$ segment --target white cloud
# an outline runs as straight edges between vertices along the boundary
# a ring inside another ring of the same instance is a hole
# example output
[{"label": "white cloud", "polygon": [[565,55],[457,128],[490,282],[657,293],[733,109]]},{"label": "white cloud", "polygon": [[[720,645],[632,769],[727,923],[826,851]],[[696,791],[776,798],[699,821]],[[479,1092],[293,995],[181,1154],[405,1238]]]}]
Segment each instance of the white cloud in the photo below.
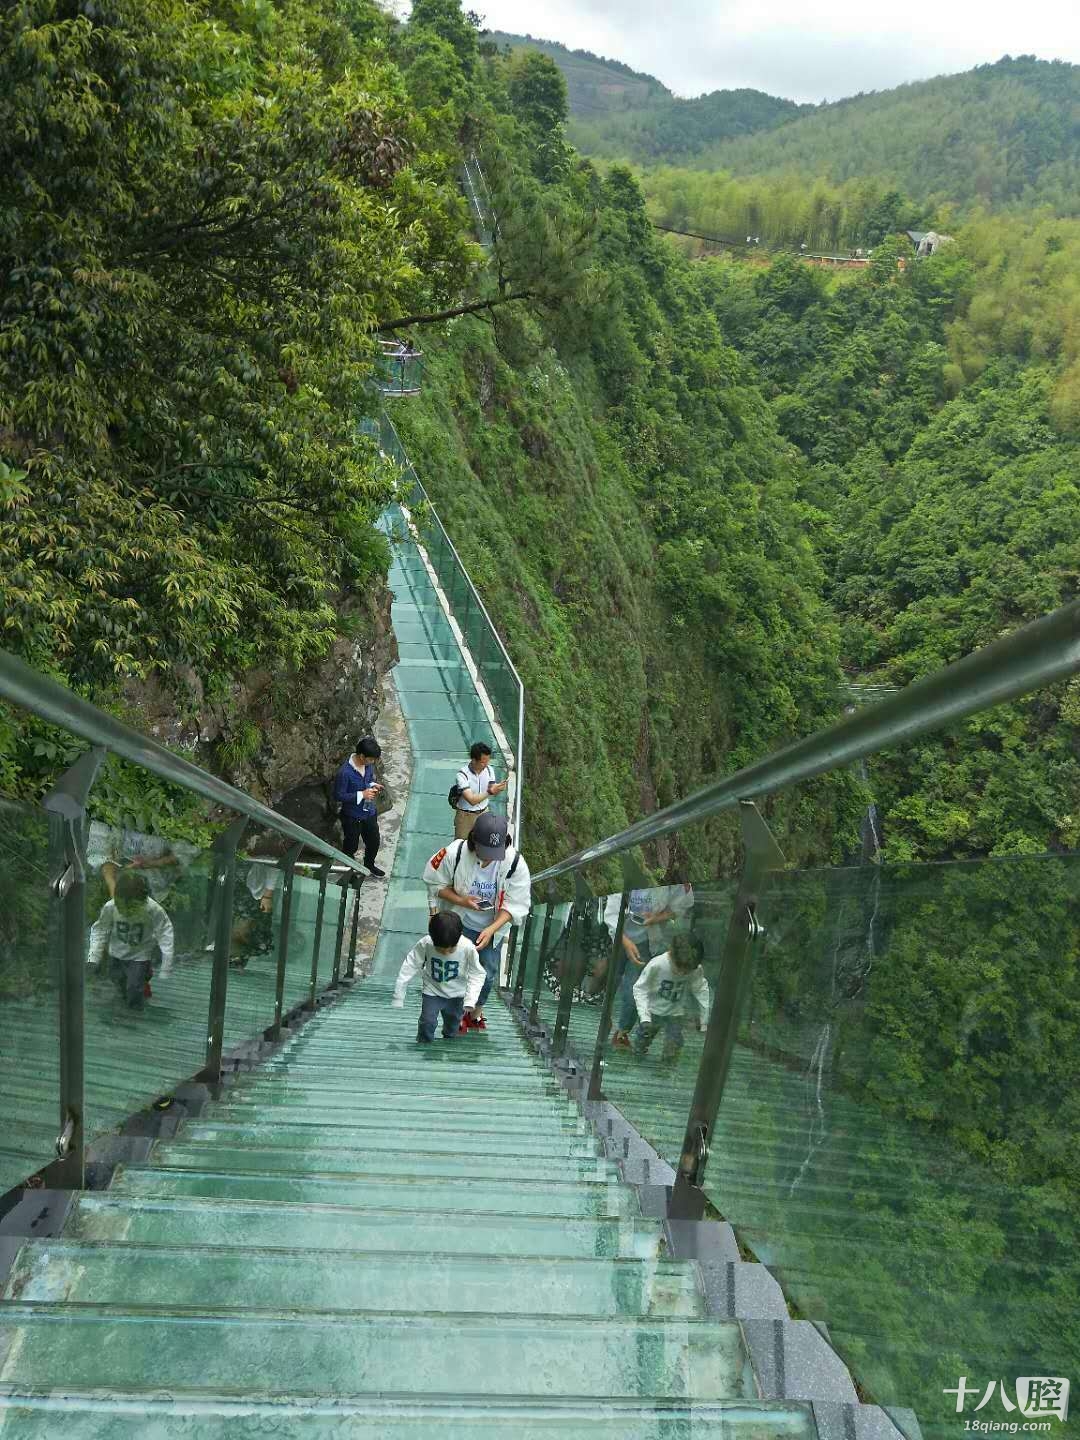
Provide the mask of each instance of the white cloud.
[{"label": "white cloud", "polygon": [[995,61],[1005,54],[1031,54],[1080,62],[1080,8],[1069,0],[1024,6],[1008,0],[940,0],[934,4],[890,9],[856,0],[821,0],[814,6],[803,0],[672,0],[532,0],[469,0],[492,28],[531,34],[616,58],[655,75],[679,94],[692,95],[715,89],[748,86],[799,100],[830,99]]}]

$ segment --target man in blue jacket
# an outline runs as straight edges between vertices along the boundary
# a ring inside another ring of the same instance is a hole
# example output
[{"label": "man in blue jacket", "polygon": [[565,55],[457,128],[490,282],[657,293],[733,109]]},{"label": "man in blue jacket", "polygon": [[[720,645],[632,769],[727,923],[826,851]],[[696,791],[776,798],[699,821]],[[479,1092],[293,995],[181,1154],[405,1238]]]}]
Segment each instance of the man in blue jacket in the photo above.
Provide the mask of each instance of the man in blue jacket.
[{"label": "man in blue jacket", "polygon": [[364,842],[364,865],[373,877],[382,878],[386,873],[377,867],[376,859],[380,846],[380,835],[377,816],[377,799],[383,788],[376,780],[373,761],[381,757],[381,748],[372,736],[366,736],[357,741],[354,753],[342,764],[334,779],[334,798],[338,805],[343,834],[343,851],[350,856],[355,856],[361,837]]}]

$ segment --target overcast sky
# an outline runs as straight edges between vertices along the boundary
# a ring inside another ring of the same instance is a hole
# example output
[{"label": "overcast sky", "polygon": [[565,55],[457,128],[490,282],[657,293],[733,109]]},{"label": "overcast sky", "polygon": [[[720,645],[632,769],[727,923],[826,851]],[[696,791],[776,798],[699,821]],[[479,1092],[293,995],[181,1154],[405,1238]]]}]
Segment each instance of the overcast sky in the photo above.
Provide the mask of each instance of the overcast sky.
[{"label": "overcast sky", "polygon": [[1012,54],[1029,54],[1080,62],[1080,4],[1075,0],[1011,0],[944,0],[888,6],[864,0],[636,0],[468,0],[490,28],[530,34],[618,59],[657,76],[678,94],[690,96],[721,88],[751,87],[801,101],[835,99],[864,90],[888,88],[905,81],[962,70]]}]

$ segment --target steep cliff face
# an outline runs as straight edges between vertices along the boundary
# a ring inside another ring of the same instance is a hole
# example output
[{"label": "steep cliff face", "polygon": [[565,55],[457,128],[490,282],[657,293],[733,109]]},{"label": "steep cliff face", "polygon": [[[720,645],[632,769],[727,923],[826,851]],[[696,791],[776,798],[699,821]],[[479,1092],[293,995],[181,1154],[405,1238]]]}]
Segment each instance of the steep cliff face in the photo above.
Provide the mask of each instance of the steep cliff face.
[{"label": "steep cliff face", "polygon": [[293,675],[253,669],[224,693],[208,697],[192,673],[179,673],[162,680],[129,685],[124,697],[137,713],[139,727],[163,742],[189,751],[193,760],[317,834],[332,840],[339,838],[329,790],[334,772],[359,736],[374,730],[382,698],[382,679],[397,661],[397,643],[390,624],[390,591],[382,583],[362,596],[351,596],[339,604],[340,634],[320,661]]}]

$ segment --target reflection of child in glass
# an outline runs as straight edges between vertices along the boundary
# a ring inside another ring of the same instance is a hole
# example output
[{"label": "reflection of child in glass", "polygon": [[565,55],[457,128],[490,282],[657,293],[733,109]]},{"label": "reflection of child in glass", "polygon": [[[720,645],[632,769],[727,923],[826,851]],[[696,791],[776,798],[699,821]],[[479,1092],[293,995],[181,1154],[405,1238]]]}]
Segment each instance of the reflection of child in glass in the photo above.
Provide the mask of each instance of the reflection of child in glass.
[{"label": "reflection of child in glass", "polygon": [[110,962],[110,974],[129,1007],[141,1010],[150,977],[155,948],[161,951],[161,978],[167,978],[172,970],[174,942],[173,926],[165,910],[149,896],[146,877],[136,870],[123,870],[117,876],[113,898],[104,905],[91,931],[88,964],[96,968],[107,952]]},{"label": "reflection of child in glass", "polygon": [[[699,1008],[701,1017],[707,1016],[709,1005],[709,988],[702,966],[704,951],[701,940],[692,934],[682,933],[673,937],[669,951],[652,960],[645,968],[633,988],[634,1001],[640,1020],[632,1036],[632,1048],[639,1056],[646,1053],[658,1032],[664,1031],[663,1059],[674,1059],[681,1049],[686,1005],[685,995],[688,991]],[[695,1025],[700,1029],[700,1020],[695,1013]]]}]

